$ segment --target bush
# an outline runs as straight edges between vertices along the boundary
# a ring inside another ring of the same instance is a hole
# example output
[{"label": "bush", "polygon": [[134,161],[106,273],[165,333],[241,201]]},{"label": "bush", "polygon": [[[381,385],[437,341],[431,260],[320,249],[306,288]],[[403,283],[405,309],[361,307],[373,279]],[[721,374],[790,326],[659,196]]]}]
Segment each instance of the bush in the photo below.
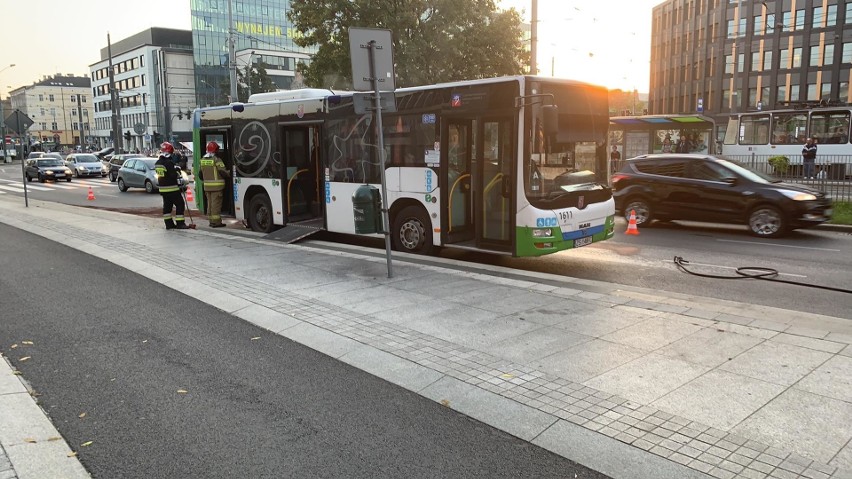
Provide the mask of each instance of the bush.
[{"label": "bush", "polygon": [[787,172],[789,168],[790,163],[788,157],[784,156],[775,156],[768,159],[768,163],[772,166],[775,172],[779,174],[783,174]]}]

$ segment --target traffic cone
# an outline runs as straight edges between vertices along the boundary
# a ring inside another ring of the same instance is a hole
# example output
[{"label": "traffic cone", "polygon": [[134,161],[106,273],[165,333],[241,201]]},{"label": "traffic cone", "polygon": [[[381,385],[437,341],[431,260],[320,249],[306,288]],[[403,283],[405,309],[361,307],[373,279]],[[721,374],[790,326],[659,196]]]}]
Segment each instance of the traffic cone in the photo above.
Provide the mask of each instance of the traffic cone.
[{"label": "traffic cone", "polygon": [[631,210],[630,214],[628,227],[625,234],[630,235],[638,235],[639,233],[636,221],[636,217],[635,210]]},{"label": "traffic cone", "polygon": [[92,187],[90,186],[89,185],[88,191],[87,200],[95,200],[95,198]]},{"label": "traffic cone", "polygon": [[186,194],[186,198],[187,202],[194,202],[194,198],[192,190],[192,188],[188,186],[187,189]]}]

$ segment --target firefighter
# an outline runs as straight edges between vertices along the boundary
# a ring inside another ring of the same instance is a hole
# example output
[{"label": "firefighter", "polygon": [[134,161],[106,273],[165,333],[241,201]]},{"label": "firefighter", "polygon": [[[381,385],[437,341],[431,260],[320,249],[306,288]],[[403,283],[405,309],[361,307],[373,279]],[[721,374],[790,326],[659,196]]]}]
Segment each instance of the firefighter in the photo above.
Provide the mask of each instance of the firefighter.
[{"label": "firefighter", "polygon": [[210,227],[216,228],[225,226],[221,218],[221,211],[226,180],[229,176],[229,172],[224,163],[217,155],[219,148],[218,143],[211,141],[206,146],[206,153],[200,161],[200,171],[199,176],[202,181],[202,184]]},{"label": "firefighter", "polygon": [[[161,154],[155,166],[159,187],[159,191],[163,200],[163,217],[165,224],[167,230],[174,229],[190,229],[185,223],[184,215],[185,205],[181,192],[182,185],[182,177],[180,169],[174,162],[172,156],[174,152],[174,148],[172,144],[168,142],[164,142],[161,146]],[[174,206],[176,214],[171,214]]]}]

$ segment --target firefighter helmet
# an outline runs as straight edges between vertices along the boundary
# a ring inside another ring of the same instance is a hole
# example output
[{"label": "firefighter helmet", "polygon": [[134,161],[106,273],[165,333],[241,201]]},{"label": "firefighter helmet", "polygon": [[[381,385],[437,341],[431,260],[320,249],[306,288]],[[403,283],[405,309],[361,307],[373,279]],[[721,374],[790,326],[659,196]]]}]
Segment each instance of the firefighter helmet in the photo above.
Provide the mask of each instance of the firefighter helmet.
[{"label": "firefighter helmet", "polygon": [[207,153],[215,154],[219,149],[218,143],[214,142],[216,141],[211,141],[206,145],[206,149]]},{"label": "firefighter helmet", "polygon": [[174,148],[172,144],[168,142],[165,142],[161,144],[161,150],[165,153],[170,153],[168,154],[174,153]]}]

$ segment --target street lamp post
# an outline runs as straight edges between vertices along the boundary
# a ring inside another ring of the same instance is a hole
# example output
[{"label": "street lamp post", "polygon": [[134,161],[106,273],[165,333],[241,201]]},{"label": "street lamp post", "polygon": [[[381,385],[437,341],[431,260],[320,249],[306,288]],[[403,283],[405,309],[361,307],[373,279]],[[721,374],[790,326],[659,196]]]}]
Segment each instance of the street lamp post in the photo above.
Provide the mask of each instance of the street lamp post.
[{"label": "street lamp post", "polygon": [[[2,96],[0,96],[0,133],[2,133],[2,156],[5,163],[7,153],[6,142],[6,138],[5,115],[3,109],[2,100]],[[9,68],[15,67],[15,64],[11,64],[1,69],[0,70],[0,74],[4,71]]]}]

